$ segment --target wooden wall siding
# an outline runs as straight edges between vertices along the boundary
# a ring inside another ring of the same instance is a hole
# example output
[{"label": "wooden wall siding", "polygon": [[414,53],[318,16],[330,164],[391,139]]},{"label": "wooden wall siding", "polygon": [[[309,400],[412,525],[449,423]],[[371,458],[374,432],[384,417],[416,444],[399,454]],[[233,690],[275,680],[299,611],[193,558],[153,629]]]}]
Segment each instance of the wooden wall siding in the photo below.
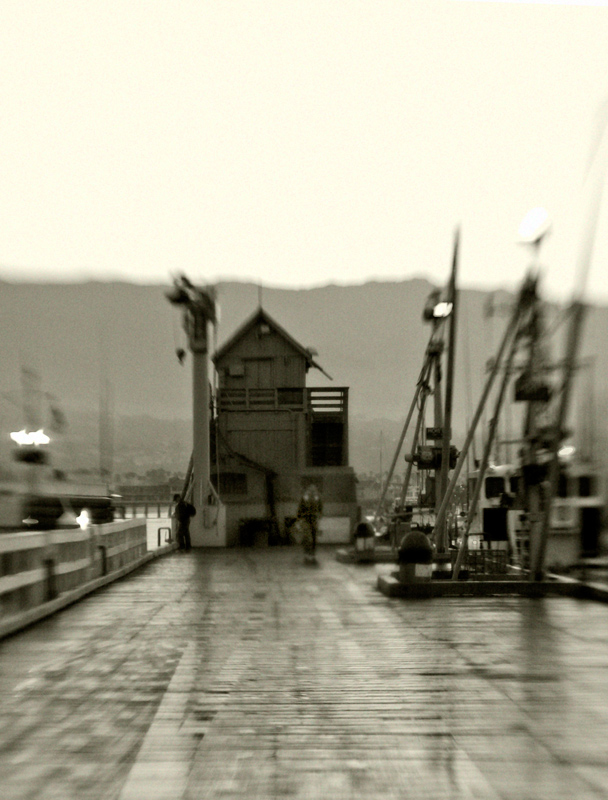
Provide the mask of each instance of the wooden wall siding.
[{"label": "wooden wall siding", "polygon": [[[304,413],[294,413],[286,411],[253,413],[245,411],[235,411],[228,414],[221,414],[219,418],[220,429],[222,437],[233,451],[253,460],[259,464],[278,473],[306,467],[307,453],[307,427]],[[220,470],[238,470],[230,456],[220,448]]]},{"label": "wooden wall siding", "polygon": [[276,385],[287,387],[304,387],[306,383],[306,361],[299,355],[297,356],[284,356],[282,360],[283,376],[283,382]]},{"label": "wooden wall siding", "polygon": [[[234,345],[217,364],[220,388],[241,388],[304,387],[306,380],[306,360],[290,343],[273,331],[263,335],[258,335],[256,327]],[[239,370],[239,365],[244,366],[243,370]]]},{"label": "wooden wall siding", "polygon": [[297,468],[297,457],[296,436],[293,428],[285,430],[232,430],[229,434],[229,443],[234,450],[263,465],[278,472]]},{"label": "wooden wall siding", "polygon": [[257,357],[253,358],[244,358],[244,383],[247,388],[257,388],[264,389],[275,388],[276,384],[275,377],[275,359],[268,357],[260,358]]}]

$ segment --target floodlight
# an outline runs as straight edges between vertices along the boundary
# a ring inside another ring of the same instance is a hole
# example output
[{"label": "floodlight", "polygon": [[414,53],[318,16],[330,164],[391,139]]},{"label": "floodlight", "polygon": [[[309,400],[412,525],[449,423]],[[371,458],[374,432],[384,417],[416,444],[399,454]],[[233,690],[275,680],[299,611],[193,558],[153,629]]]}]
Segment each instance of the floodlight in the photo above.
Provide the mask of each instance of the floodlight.
[{"label": "floodlight", "polygon": [[444,301],[439,303],[434,306],[433,311],[433,316],[435,319],[446,318],[451,314],[453,307],[453,303]]},{"label": "floodlight", "polygon": [[565,445],[560,448],[558,452],[558,456],[563,459],[569,459],[573,456],[576,451],[575,446],[571,445]]},{"label": "floodlight", "polygon": [[548,232],[551,226],[551,222],[548,213],[544,207],[535,207],[528,212],[522,221],[518,230],[519,240],[521,243],[534,244],[538,244],[541,240]]}]

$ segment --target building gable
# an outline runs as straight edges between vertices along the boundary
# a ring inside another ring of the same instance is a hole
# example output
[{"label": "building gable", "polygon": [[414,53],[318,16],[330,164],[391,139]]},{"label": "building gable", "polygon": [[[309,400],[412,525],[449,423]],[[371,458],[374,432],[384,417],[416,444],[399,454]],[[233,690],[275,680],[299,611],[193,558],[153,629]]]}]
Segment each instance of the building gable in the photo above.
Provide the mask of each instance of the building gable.
[{"label": "building gable", "polygon": [[313,359],[311,351],[303,347],[261,308],[218,350],[213,360],[220,376],[221,385],[227,387],[243,386],[260,388],[305,386],[306,371],[312,366],[324,371]]}]

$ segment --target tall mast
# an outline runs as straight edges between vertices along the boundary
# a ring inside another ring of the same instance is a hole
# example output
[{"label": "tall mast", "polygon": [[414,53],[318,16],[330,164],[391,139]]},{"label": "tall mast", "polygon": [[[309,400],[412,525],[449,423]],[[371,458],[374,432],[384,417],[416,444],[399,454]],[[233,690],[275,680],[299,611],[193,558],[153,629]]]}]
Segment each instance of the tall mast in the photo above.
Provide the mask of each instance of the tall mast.
[{"label": "tall mast", "polygon": [[[180,306],[183,311],[183,322],[188,338],[188,343],[192,356],[192,465],[191,498],[197,512],[191,523],[192,542],[194,546],[201,546],[225,543],[219,539],[218,514],[219,503],[210,482],[210,403],[209,380],[209,325],[217,322],[215,291],[213,287],[196,287],[183,275],[176,280],[174,290],[166,295],[171,304]],[[210,535],[215,528],[215,536]],[[216,509],[211,512],[211,505]]]}]

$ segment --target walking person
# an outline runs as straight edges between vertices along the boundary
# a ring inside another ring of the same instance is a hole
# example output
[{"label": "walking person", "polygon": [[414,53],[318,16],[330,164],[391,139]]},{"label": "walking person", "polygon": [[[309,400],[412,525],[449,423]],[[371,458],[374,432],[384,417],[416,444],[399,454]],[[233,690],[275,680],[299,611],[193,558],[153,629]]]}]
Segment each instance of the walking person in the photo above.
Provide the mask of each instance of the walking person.
[{"label": "walking person", "polygon": [[176,521],[176,535],[179,551],[189,551],[191,548],[191,543],[189,527],[191,517],[195,516],[196,510],[194,506],[178,494],[174,494],[173,499],[175,506],[173,512],[173,516]]},{"label": "walking person", "polygon": [[318,529],[318,521],[322,514],[322,502],[317,488],[313,483],[307,487],[298,506],[297,515],[298,519],[305,523],[304,546],[305,554],[308,561],[315,562],[316,544]]}]

